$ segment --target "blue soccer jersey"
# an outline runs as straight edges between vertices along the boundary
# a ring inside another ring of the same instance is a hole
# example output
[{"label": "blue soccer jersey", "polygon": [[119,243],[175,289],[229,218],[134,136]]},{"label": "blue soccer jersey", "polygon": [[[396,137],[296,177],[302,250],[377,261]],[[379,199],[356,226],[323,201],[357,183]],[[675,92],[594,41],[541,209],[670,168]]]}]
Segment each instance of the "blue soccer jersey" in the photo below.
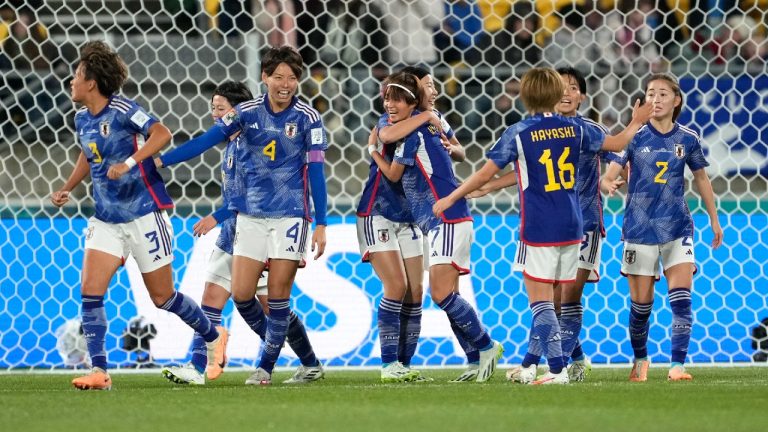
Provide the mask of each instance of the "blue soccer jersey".
[{"label": "blue soccer jersey", "polygon": [[[235,139],[228,142],[223,155],[221,170],[222,183],[221,184],[223,207],[228,208],[234,196],[242,195],[242,180],[235,175],[235,160],[237,149],[243,144],[244,138],[240,133]],[[220,222],[221,229],[216,242],[216,246],[227,253],[233,255],[233,246],[236,224],[236,217],[232,215],[226,219]]]},{"label": "blue soccer jersey", "polygon": [[[576,184],[583,220],[583,230],[585,234],[599,230],[602,236],[605,237],[605,232],[603,220],[603,206],[600,188],[600,160],[604,152],[581,152],[578,163],[578,172]],[[587,135],[594,137],[604,137],[609,134],[607,129],[603,126],[587,118],[579,117],[583,120],[586,128],[597,128],[600,132]]]},{"label": "blue soccer jersey", "polygon": [[534,246],[556,246],[580,243],[583,235],[582,214],[576,187],[577,171],[580,153],[598,153],[606,137],[598,128],[587,127],[583,119],[576,117],[564,117],[550,112],[532,116],[508,128],[487,154],[488,159],[502,169],[508,164],[514,162],[518,178],[521,220],[520,237],[523,243]]},{"label": "blue soccer jersey", "polygon": [[302,217],[311,221],[307,167],[314,152],[325,152],[328,144],[323,124],[318,112],[309,105],[295,97],[289,107],[278,113],[272,112],[267,95],[262,95],[253,100],[241,103],[217,122],[228,137],[240,131],[245,138],[235,150],[235,175],[243,188],[231,197],[230,209],[255,217],[266,218]]},{"label": "blue soccer jersey", "polygon": [[666,243],[687,236],[693,236],[694,227],[692,218],[685,199],[685,183],[684,172],[686,164],[693,172],[708,166],[704,156],[698,134],[690,129],[677,123],[669,133],[663,134],[648,124],[641,128],[625,151],[611,159],[623,166],[629,163],[628,191],[623,226],[623,240],[632,243],[655,245]]},{"label": "blue soccer jersey", "polygon": [[95,218],[110,223],[122,223],[129,222],[156,210],[172,208],[173,203],[167,192],[163,179],[157,171],[152,158],[147,158],[115,181],[106,177],[110,166],[121,163],[143,146],[150,127],[158,121],[132,100],[117,96],[112,96],[103,110],[94,116],[86,109],[79,110],[75,115],[75,126],[78,140],[89,163],[92,182],[92,192],[95,203]]},{"label": "blue soccer jersey", "polygon": [[[383,176],[375,161],[371,160],[368,179],[365,184],[362,196],[357,209],[357,216],[363,217],[374,215],[378,215],[394,222],[413,222],[414,220],[402,186],[400,182],[393,183]],[[392,161],[397,143],[384,144],[382,155],[388,162]],[[388,114],[382,114],[377,125],[378,130],[391,125]]]},{"label": "blue soccer jersey", "polygon": [[447,223],[457,223],[465,221],[472,221],[469,207],[464,197],[459,200],[442,214],[440,219],[434,216],[432,209],[435,202],[439,199],[447,196],[458,187],[454,174],[450,157],[442,143],[437,129],[431,125],[423,125],[406,137],[404,142],[399,145],[395,153],[394,161],[406,166],[401,181],[413,215],[416,223],[424,233],[439,225],[441,221]]}]

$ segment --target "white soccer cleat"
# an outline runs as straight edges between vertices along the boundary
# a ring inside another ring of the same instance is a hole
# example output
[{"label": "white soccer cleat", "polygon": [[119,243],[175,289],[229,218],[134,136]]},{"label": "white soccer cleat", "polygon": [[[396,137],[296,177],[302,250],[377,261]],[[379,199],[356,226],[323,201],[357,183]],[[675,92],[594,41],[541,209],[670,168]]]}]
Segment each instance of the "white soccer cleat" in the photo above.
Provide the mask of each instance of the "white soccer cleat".
[{"label": "white soccer cleat", "polygon": [[560,373],[556,374],[549,372],[546,373],[541,377],[530,383],[533,385],[564,385],[569,383],[568,371],[564,368]]},{"label": "white soccer cleat", "polygon": [[492,341],[492,347],[479,353],[480,357],[476,382],[486,382],[493,376],[496,366],[504,351],[502,345],[495,341]]},{"label": "white soccer cleat", "polygon": [[393,362],[381,368],[381,383],[389,383],[410,382],[416,380],[417,373],[405,367],[399,362]]},{"label": "white soccer cleat", "polygon": [[318,380],[324,378],[324,370],[321,364],[316,365],[318,366],[306,366],[300,365],[292,377],[282,382],[285,384],[301,384],[313,382]]},{"label": "white soccer cleat", "polygon": [[271,374],[262,368],[257,368],[256,370],[245,382],[246,385],[271,385]]},{"label": "white soccer cleat", "polygon": [[514,382],[524,384],[529,384],[536,380],[537,370],[537,365],[533,364],[526,367],[521,366],[516,366],[506,372],[506,376],[508,380]]},{"label": "white soccer cleat", "polygon": [[568,372],[569,380],[573,382],[580,382],[584,381],[587,376],[591,373],[592,366],[591,362],[589,358],[585,356],[583,360],[573,361],[573,363],[568,366]]},{"label": "white soccer cleat", "polygon": [[479,368],[478,364],[469,364],[467,369],[462,372],[456,379],[449,381],[451,383],[455,383],[474,382],[476,379],[478,374]]},{"label": "white soccer cleat", "polygon": [[191,363],[184,366],[175,366],[163,368],[161,372],[164,377],[170,381],[179,384],[205,385],[205,378],[203,374],[195,369],[195,368]]}]

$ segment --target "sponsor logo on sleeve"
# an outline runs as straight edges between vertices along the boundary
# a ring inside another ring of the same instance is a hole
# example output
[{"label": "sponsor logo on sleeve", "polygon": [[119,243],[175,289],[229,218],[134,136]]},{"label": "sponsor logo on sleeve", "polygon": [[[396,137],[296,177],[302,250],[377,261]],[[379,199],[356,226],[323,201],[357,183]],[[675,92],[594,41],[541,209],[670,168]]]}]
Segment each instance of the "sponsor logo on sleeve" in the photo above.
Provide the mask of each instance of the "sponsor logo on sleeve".
[{"label": "sponsor logo on sleeve", "polygon": [[311,144],[322,144],[323,140],[323,132],[321,128],[312,128],[311,131]]},{"label": "sponsor logo on sleeve", "polygon": [[237,119],[237,114],[235,110],[233,109],[226,113],[221,119],[224,125],[229,126]]},{"label": "sponsor logo on sleeve", "polygon": [[144,127],[144,125],[148,122],[150,118],[147,114],[140,110],[137,110],[130,119],[131,121],[139,127]]}]

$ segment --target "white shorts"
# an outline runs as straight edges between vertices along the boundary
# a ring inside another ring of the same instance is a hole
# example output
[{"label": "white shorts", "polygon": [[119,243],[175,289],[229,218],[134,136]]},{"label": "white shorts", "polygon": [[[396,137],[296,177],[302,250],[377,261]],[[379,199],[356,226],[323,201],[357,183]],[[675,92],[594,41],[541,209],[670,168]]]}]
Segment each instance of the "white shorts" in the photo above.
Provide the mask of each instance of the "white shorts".
[{"label": "white shorts", "polygon": [[461,275],[470,274],[470,264],[471,246],[474,240],[473,221],[466,221],[453,224],[449,223],[442,223],[428,232],[429,250],[429,259],[428,263],[430,267],[435,265],[444,264],[450,264],[458,270]]},{"label": "white shorts", "polygon": [[359,247],[363,262],[369,262],[369,254],[377,252],[396,251],[400,253],[403,259],[422,256],[424,252],[423,245],[423,235],[420,229],[411,223],[402,223],[390,221],[382,216],[374,215],[375,216],[358,217],[356,225]]},{"label": "white shorts", "polygon": [[513,267],[515,271],[522,271],[524,275],[535,281],[551,283],[560,282],[575,282],[578,265],[579,244],[560,246],[554,246],[542,247],[532,246],[519,242],[514,265]]},{"label": "white shorts", "polygon": [[[222,287],[227,291],[231,293],[231,273],[233,257],[229,254],[214,245],[209,261],[206,278],[206,282],[212,283]],[[262,274],[257,283],[257,295],[267,295],[267,271],[261,273]]]},{"label": "white shorts", "polygon": [[687,236],[659,245],[651,245],[637,244],[625,242],[622,258],[622,264],[621,273],[624,275],[653,276],[658,280],[660,278],[659,263],[659,259],[661,259],[664,270],[681,263],[695,263],[693,241],[692,237]]},{"label": "white shorts", "polygon": [[233,255],[242,256],[265,263],[270,259],[284,259],[302,262],[304,256],[308,237],[309,223],[305,218],[283,218],[279,219],[261,218],[256,218],[238,213],[236,225],[236,232],[233,244]]},{"label": "white shorts", "polygon": [[601,258],[602,240],[602,236],[601,231],[597,230],[585,234],[581,243],[580,246],[578,269],[588,270],[590,273],[587,282],[598,282],[600,279],[599,271]]},{"label": "white shorts", "polygon": [[120,258],[124,261],[132,254],[141,273],[149,273],[173,262],[173,229],[170,221],[165,211],[159,210],[148,214],[129,222],[121,223],[108,223],[92,217],[89,219],[86,233],[85,248],[101,251]]}]

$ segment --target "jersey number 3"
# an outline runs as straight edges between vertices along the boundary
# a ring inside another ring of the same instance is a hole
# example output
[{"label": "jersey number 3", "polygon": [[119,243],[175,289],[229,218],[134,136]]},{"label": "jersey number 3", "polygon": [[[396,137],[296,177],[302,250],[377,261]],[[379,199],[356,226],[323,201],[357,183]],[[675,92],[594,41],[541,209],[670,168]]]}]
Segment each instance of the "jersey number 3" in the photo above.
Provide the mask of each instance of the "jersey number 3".
[{"label": "jersey number 3", "polygon": [[545,166],[546,170],[547,180],[545,187],[546,192],[556,191],[562,189],[572,189],[575,183],[575,168],[573,164],[567,161],[570,151],[570,147],[565,147],[563,153],[558,159],[557,163],[559,182],[555,177],[555,173],[554,164],[552,158],[552,154],[550,149],[545,149],[538,161]]}]

